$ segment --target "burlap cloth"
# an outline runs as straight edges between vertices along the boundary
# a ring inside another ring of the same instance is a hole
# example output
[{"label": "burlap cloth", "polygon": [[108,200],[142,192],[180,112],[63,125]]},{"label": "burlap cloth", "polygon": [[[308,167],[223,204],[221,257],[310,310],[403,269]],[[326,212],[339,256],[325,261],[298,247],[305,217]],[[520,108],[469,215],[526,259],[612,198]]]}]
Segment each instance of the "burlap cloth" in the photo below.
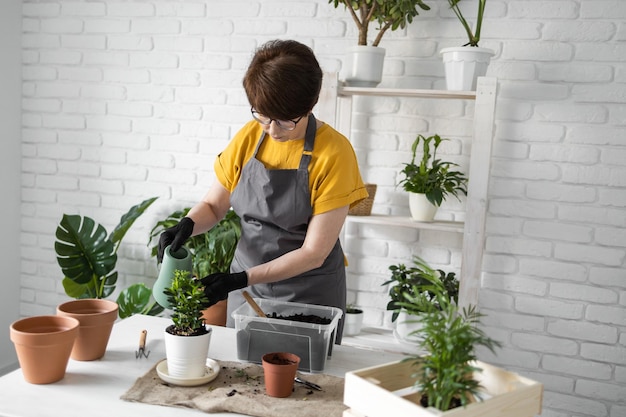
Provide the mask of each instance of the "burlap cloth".
[{"label": "burlap cloth", "polygon": [[292,395],[287,398],[274,398],[266,395],[265,390],[262,366],[248,363],[219,361],[221,369],[217,378],[207,384],[194,387],[183,387],[171,385],[161,380],[156,371],[156,365],[142,377],[138,378],[133,386],[121,396],[122,400],[167,406],[197,409],[206,413],[231,412],[260,417],[307,417],[332,416],[340,417],[347,407],[343,404],[344,382],[343,378],[322,374],[300,374],[302,378],[322,386],[323,391],[313,390],[301,384],[295,383]]}]

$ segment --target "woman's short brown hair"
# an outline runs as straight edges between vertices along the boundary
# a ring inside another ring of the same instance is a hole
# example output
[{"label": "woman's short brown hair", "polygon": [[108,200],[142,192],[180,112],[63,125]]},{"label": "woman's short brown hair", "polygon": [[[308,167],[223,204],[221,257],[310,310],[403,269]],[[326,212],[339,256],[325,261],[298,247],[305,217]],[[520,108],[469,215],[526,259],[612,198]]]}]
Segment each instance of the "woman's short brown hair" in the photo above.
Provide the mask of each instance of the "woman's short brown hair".
[{"label": "woman's short brown hair", "polygon": [[243,85],[251,106],[260,113],[271,118],[285,120],[297,118],[310,112],[317,102],[319,97],[323,76],[322,71],[312,49],[305,45],[293,40],[272,40],[262,45],[255,53],[243,79]]}]

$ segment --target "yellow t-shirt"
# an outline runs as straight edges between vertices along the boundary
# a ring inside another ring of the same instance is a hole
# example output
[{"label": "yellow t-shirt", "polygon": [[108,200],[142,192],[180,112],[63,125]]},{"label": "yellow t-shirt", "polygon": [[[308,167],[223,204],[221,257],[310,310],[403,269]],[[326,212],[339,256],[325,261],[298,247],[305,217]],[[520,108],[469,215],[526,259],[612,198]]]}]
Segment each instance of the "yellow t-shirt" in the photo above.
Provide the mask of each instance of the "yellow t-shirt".
[{"label": "yellow t-shirt", "polygon": [[[327,124],[323,124],[317,131],[311,161],[308,167],[313,215],[324,213],[346,205],[353,206],[368,195],[361,177],[356,156],[349,140]],[[214,166],[215,173],[221,184],[232,193],[239,180],[243,167],[252,156],[263,131],[261,125],[255,121],[250,121],[237,133],[226,148],[217,157]],[[303,152],[304,139],[277,142],[267,135],[257,154],[257,159],[262,162],[267,169],[297,169]]]}]

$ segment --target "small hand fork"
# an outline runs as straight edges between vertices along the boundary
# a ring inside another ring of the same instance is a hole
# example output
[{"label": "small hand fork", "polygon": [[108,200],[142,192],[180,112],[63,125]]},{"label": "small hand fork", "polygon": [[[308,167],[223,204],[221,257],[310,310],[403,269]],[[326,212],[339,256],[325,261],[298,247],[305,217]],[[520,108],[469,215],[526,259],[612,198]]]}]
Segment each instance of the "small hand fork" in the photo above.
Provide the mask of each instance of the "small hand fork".
[{"label": "small hand fork", "polygon": [[139,347],[138,351],[134,352],[136,353],[136,359],[143,357],[148,358],[150,351],[146,353],[145,349],[146,343],[147,334],[147,330],[143,329],[140,334]]}]

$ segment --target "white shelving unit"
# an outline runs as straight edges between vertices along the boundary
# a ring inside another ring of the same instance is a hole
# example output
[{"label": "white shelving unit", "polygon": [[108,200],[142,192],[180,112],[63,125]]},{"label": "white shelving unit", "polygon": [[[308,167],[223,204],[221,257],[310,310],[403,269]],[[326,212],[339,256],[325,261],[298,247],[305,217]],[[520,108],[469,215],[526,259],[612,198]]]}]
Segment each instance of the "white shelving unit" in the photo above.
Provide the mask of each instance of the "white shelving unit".
[{"label": "white shelving unit", "polygon": [[407,217],[377,215],[365,216],[349,216],[348,221],[353,222],[405,227],[463,233],[462,261],[460,275],[460,284],[459,305],[477,304],[484,247],[487,197],[494,126],[494,120],[497,86],[497,79],[485,77],[479,78],[476,91],[460,91],[346,87],[337,78],[337,74],[325,74],[317,112],[321,120],[326,121],[349,138],[351,133],[352,115],[352,100],[354,96],[374,96],[409,97],[427,100],[442,99],[475,100],[473,126],[472,143],[468,176],[468,192],[466,204],[465,222],[416,222]]}]

